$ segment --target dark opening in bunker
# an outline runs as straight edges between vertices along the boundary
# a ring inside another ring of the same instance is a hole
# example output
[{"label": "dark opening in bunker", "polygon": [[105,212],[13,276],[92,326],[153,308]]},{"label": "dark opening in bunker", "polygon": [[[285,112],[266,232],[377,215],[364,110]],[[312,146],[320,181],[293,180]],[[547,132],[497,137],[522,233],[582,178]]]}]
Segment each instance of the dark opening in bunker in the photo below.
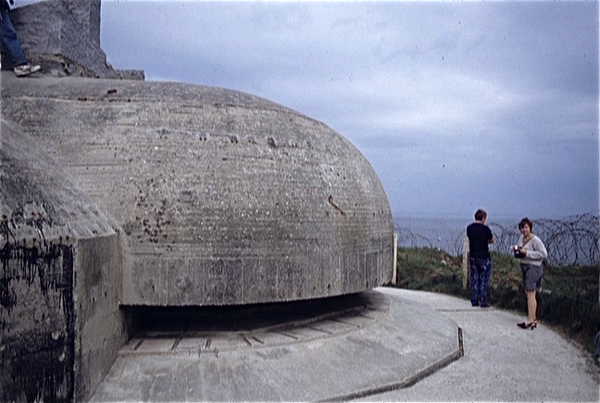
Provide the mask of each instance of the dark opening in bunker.
[{"label": "dark opening in bunker", "polygon": [[379,320],[388,310],[388,300],[381,294],[375,291],[367,291],[359,293],[333,297],[293,302],[228,306],[198,307],[189,306],[181,307],[144,307],[132,306],[124,308],[130,320],[133,337],[123,349],[121,354],[152,353],[163,352],[190,353],[215,352],[243,348],[279,345],[305,341],[343,334],[362,329]]}]

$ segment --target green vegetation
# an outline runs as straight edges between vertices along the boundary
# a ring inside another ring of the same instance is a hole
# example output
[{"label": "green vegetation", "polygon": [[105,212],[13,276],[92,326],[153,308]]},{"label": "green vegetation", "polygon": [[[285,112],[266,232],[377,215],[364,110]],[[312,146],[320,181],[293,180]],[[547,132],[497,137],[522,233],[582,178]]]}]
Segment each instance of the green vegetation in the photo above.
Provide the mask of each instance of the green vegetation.
[{"label": "green vegetation", "polygon": [[[583,346],[590,352],[594,353],[594,339],[600,329],[599,284],[599,266],[545,266],[542,288],[538,293],[538,319],[554,327]],[[403,288],[444,293],[470,299],[470,284],[463,290],[462,257],[453,256],[442,250],[427,248],[398,248],[398,287]],[[513,310],[526,314],[526,302],[519,263],[516,259],[509,255],[492,252],[492,273],[490,281],[489,301],[494,307]]]}]

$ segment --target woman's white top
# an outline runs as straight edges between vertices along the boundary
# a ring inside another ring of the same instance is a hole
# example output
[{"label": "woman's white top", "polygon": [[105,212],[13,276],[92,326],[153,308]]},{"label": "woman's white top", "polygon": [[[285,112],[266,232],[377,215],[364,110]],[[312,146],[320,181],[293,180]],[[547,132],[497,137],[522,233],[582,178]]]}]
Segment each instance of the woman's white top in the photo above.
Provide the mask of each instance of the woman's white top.
[{"label": "woman's white top", "polygon": [[523,244],[524,237],[521,234],[517,245],[521,247],[527,251],[527,255],[523,258],[519,259],[520,263],[541,266],[543,261],[547,256],[547,251],[543,243],[540,238],[535,235],[524,245]]}]

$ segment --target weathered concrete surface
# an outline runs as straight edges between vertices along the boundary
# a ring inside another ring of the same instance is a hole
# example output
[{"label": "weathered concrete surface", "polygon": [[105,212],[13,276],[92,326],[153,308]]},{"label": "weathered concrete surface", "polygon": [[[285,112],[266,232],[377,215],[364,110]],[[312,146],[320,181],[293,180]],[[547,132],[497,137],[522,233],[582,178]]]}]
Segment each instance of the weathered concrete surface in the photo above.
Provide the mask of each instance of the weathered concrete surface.
[{"label": "weathered concrete surface", "polygon": [[2,120],[0,128],[0,262],[0,354],[2,370],[0,374],[0,401],[69,401],[85,399],[93,392],[112,364],[119,349],[127,339],[123,313],[119,311],[121,242],[118,235],[105,215],[35,143],[33,139],[13,123]]},{"label": "weathered concrete surface", "polygon": [[260,319],[238,320],[237,307],[219,313],[221,320],[202,321],[192,315],[195,328],[182,331],[177,327],[141,333],[124,347],[113,367],[92,398],[92,402],[155,401],[296,401],[347,400],[408,386],[427,374],[456,360],[461,355],[457,325],[442,315],[422,305],[403,300],[392,290],[380,289],[351,296],[320,299],[322,313],[311,306],[306,310],[306,302],[286,303],[286,309],[267,308]]},{"label": "weathered concrete surface", "polygon": [[393,265],[393,226],[388,200],[375,172],[356,148],[324,124],[264,99],[229,90],[184,84],[112,80],[35,78],[19,81],[10,75],[2,75],[2,115],[21,123],[38,147],[54,157],[106,214],[118,222],[127,235],[126,259],[123,274],[124,305],[224,305],[310,299],[357,292],[390,282]]}]

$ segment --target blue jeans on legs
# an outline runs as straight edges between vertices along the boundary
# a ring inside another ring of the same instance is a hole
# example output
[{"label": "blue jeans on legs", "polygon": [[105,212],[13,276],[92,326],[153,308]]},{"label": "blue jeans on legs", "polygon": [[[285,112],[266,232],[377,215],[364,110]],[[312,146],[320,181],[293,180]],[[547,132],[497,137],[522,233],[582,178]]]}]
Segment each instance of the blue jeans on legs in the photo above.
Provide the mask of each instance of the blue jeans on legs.
[{"label": "blue jeans on legs", "polygon": [[473,306],[479,305],[484,306],[488,306],[487,296],[489,288],[489,281],[492,267],[490,258],[478,258],[470,257],[471,277],[471,301]]},{"label": "blue jeans on legs", "polygon": [[23,65],[27,63],[27,61],[23,52],[15,30],[8,14],[8,10],[4,9],[0,9],[0,39],[9,57],[11,64],[15,67]]}]

